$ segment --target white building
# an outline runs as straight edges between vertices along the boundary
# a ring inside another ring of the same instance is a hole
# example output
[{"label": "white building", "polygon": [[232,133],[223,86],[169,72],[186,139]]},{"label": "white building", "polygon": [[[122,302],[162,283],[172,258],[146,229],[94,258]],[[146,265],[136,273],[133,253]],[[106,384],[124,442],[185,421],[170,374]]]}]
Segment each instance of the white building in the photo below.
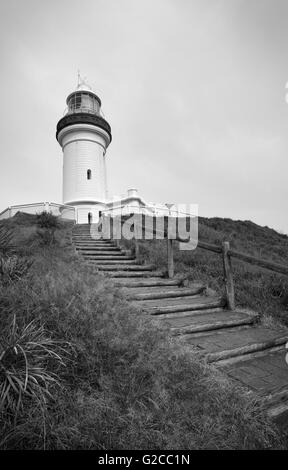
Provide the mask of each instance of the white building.
[{"label": "white building", "polygon": [[101,100],[85,82],[78,80],[78,85],[76,90],[68,95],[66,100],[67,112],[59,121],[57,125],[56,138],[63,150],[63,200],[61,204],[42,202],[34,204],[25,204],[9,207],[0,213],[0,219],[11,217],[18,211],[33,213],[38,213],[46,210],[67,219],[74,219],[76,223],[87,223],[98,222],[100,214],[107,214],[116,215],[120,213],[145,213],[153,215],[166,215],[171,212],[164,204],[158,205],[147,203],[139,196],[137,189],[129,189],[125,196],[108,198],[106,170],[106,151],[112,140],[111,127],[101,114]]}]

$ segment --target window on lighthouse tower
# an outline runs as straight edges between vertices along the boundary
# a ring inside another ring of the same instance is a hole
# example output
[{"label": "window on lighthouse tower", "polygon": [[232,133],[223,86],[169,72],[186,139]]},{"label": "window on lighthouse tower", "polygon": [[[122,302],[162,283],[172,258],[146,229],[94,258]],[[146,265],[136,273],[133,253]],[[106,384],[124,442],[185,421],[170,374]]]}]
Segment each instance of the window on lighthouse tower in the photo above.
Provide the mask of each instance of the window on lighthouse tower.
[{"label": "window on lighthouse tower", "polygon": [[87,172],[87,179],[90,180],[91,180],[92,174],[90,169],[88,169]]}]

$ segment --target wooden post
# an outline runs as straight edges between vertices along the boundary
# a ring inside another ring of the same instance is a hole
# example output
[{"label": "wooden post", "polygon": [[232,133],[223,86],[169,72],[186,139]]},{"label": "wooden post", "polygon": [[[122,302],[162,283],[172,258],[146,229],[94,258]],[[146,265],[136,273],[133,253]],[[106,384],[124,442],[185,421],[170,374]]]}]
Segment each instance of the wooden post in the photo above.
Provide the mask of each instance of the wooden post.
[{"label": "wooden post", "polygon": [[167,238],[167,258],[168,272],[168,276],[169,278],[173,278],[174,276],[174,268],[173,249],[173,239],[171,239]]},{"label": "wooden post", "polygon": [[229,242],[223,242],[222,245],[223,262],[224,274],[225,285],[227,301],[227,305],[229,310],[235,310],[235,300],[234,285],[232,271],[231,257],[228,253],[230,248],[230,246]]}]

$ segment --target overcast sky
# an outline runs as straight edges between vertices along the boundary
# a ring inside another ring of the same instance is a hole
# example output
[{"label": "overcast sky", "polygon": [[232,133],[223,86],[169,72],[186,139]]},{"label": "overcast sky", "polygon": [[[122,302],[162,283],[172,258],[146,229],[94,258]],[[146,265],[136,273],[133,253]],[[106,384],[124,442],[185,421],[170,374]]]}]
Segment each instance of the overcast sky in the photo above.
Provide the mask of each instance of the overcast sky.
[{"label": "overcast sky", "polygon": [[128,188],[136,187],[146,201],[199,204],[199,215],[211,217],[216,216],[248,220],[288,233],[287,203],[288,199],[288,105],[285,100],[285,85],[288,80],[288,0],[12,0],[2,1],[0,5],[1,85],[0,168],[0,211],[9,205],[45,201],[62,202],[62,151],[55,138],[56,123],[63,115],[66,97],[77,86],[77,68],[85,76],[101,99],[105,116],[112,128],[113,141],[107,151],[108,181],[110,194],[123,194]]}]

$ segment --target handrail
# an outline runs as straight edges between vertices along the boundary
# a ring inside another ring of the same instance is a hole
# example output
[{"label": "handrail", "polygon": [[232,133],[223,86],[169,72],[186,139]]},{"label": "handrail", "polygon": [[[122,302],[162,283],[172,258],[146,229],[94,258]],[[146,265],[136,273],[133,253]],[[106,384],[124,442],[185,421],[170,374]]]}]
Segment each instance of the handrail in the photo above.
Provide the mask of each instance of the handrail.
[{"label": "handrail", "polygon": [[[228,241],[223,242],[221,246],[198,240],[197,247],[222,255],[227,306],[231,310],[235,310],[235,297],[231,258],[233,257],[237,259],[280,274],[288,275],[288,267],[283,265],[249,255],[236,250],[230,249],[230,245]],[[167,241],[167,260],[168,276],[173,278],[174,274],[173,245],[173,239],[169,238],[167,229],[168,225],[164,223],[164,231],[157,231],[154,225],[144,227],[139,225],[134,220],[134,231],[136,226],[143,231],[147,230],[151,232],[156,236],[159,232]],[[188,243],[191,239],[191,237],[184,239],[176,233],[176,240],[183,243]],[[139,249],[138,240],[135,238],[135,252],[137,259],[139,256]],[[121,224],[128,218],[126,216],[121,218]],[[167,223],[168,217],[164,217]]]},{"label": "handrail", "polygon": [[[227,255],[246,262],[281,274],[288,275],[288,267],[284,265],[263,259],[255,257],[251,255],[228,248]],[[220,254],[223,252],[223,248],[218,245],[212,244],[206,242],[198,241],[197,247]],[[179,241],[185,242],[185,240],[181,240]]]},{"label": "handrail", "polygon": [[[255,257],[251,255],[228,248],[227,255],[248,263],[276,272],[281,274],[288,275],[288,267],[284,265],[263,259]],[[197,247],[220,254],[223,252],[223,248],[218,245],[212,244],[206,242],[198,241]],[[185,240],[181,240],[179,241],[185,242]]]},{"label": "handrail", "polygon": [[228,251],[228,255],[241,260],[247,262],[251,264],[256,265],[261,267],[281,274],[288,275],[288,267],[283,265],[266,260],[249,255],[233,250],[229,249]]},{"label": "handrail", "polygon": [[[255,257],[251,255],[228,248],[227,256],[235,258],[240,260],[281,274],[288,275],[288,267],[284,265],[263,259]],[[198,240],[197,247],[216,253],[220,255],[223,253],[223,246],[218,245]],[[164,231],[157,230],[153,227],[148,226],[144,227],[143,224],[140,226],[136,223],[133,224],[143,230],[148,231],[154,235],[163,235],[164,238],[167,238],[167,229],[164,229]],[[187,243],[190,241],[190,237],[185,239],[176,234],[176,240],[183,243]],[[127,216],[124,216],[123,220],[126,220]],[[164,216],[166,220],[169,217]]]}]

